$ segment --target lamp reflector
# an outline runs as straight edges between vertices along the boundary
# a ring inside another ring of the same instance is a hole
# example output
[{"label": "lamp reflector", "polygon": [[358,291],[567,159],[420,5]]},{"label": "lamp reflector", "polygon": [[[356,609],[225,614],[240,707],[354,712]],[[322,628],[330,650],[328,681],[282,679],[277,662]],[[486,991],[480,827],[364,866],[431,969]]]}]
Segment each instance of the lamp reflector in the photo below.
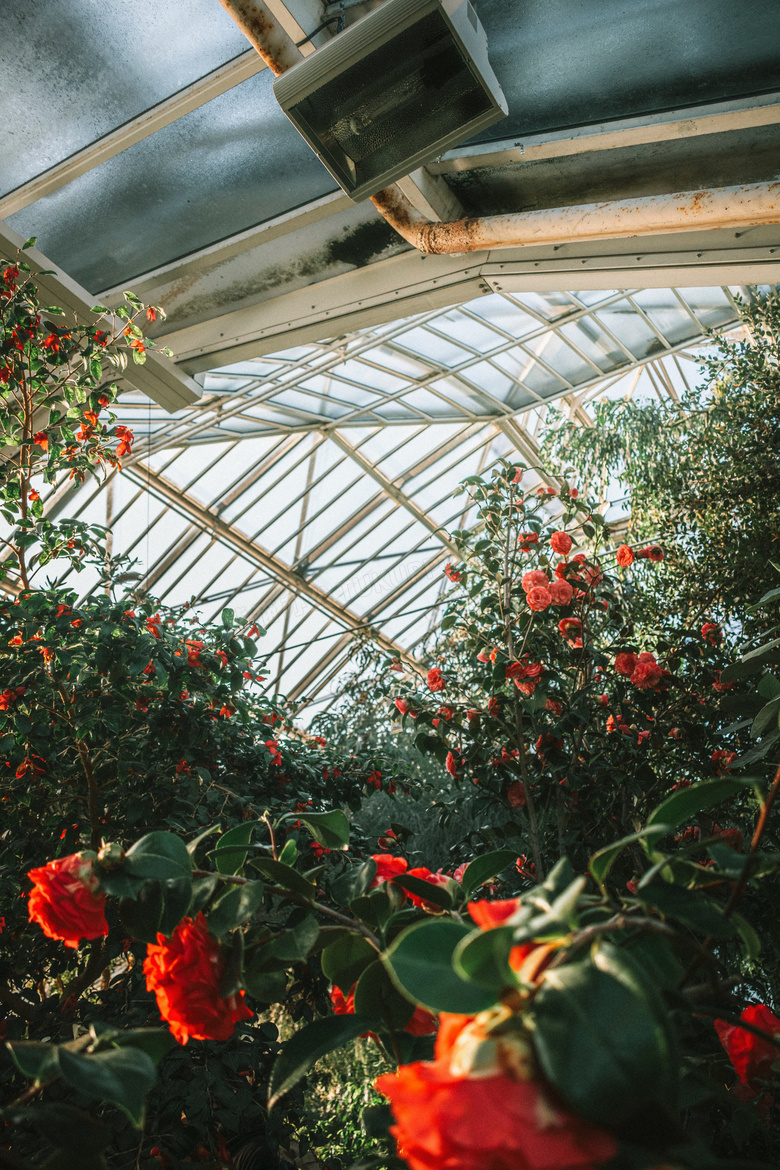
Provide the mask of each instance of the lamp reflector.
[{"label": "lamp reflector", "polygon": [[355,201],[365,198],[506,115],[507,105],[488,61],[486,37],[469,0],[389,0],[276,80],[273,89],[281,107],[340,185]]}]

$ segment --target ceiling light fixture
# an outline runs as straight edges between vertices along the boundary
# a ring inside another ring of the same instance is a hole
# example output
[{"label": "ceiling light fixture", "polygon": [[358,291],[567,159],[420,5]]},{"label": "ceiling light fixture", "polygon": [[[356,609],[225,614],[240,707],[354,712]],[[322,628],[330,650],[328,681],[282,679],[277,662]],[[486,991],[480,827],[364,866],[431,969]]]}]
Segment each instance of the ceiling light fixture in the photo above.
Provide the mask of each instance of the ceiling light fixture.
[{"label": "ceiling light fixture", "polygon": [[275,80],[273,89],[283,110],[347,194],[359,202],[507,115],[507,103],[488,61],[486,35],[469,0],[388,0]]}]

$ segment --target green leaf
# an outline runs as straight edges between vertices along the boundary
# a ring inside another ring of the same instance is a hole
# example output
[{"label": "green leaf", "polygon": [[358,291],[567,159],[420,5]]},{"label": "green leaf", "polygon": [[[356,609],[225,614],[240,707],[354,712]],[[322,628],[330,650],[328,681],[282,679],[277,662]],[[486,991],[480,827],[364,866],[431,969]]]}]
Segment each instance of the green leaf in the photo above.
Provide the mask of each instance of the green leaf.
[{"label": "green leaf", "polygon": [[742,789],[755,785],[758,781],[752,778],[726,776],[694,784],[690,787],[681,789],[671,795],[650,814],[647,826],[662,825],[673,827],[693,817],[702,811],[719,804],[733,796]]},{"label": "green leaf", "polygon": [[347,995],[366,968],[377,958],[377,951],[362,935],[348,934],[323,949],[321,957],[322,974]]},{"label": "green leaf", "polygon": [[770,700],[767,704],[763,706],[754,719],[751,728],[751,738],[756,739],[763,735],[771,729],[776,729],[778,725],[778,717],[780,714],[780,696]]},{"label": "green leaf", "polygon": [[286,841],[281,851],[280,851],[278,860],[282,863],[293,867],[298,857],[298,851],[296,842],[293,837],[289,837]]},{"label": "green leaf", "polygon": [[378,959],[369,965],[360,977],[355,990],[354,1009],[355,1013],[372,1018],[380,1030],[401,1029],[411,1019],[416,1007],[398,991],[383,963]]},{"label": "green leaf", "polygon": [[278,959],[287,962],[293,962],[305,960],[318,941],[320,928],[313,916],[308,915],[293,928],[287,930],[274,941],[272,945],[273,952]]},{"label": "green leaf", "polygon": [[398,936],[385,953],[384,959],[398,988],[413,1001],[421,1004],[431,1011],[473,1015],[494,1005],[496,1001],[495,995],[463,979],[453,968],[453,952],[463,938],[473,933],[469,927],[448,918],[440,918],[415,924]]},{"label": "green leaf", "polygon": [[732,911],[732,917],[742,944],[745,957],[748,961],[753,962],[759,957],[762,948],[760,937],[750,923],[740,914]]},{"label": "green leaf", "polygon": [[465,869],[461,883],[464,894],[467,897],[487,880],[498,875],[505,869],[517,861],[517,852],[507,849],[498,849],[474,859]]},{"label": "green leaf", "polygon": [[497,995],[505,988],[517,986],[517,981],[508,961],[514,942],[515,927],[510,926],[475,932],[463,938],[454,951],[453,962],[455,971],[463,978]]},{"label": "green leaf", "polygon": [[534,1045],[543,1073],[576,1114],[598,1124],[615,1125],[627,1120],[637,1109],[660,1096],[673,1102],[677,1073],[670,1052],[665,1022],[651,1014],[647,997],[634,985],[602,970],[589,959],[548,971],[528,1016],[534,1030]]},{"label": "green leaf", "polygon": [[230,608],[225,608],[221,614],[221,618],[223,625],[226,629],[231,629],[235,624],[235,615],[234,610]]},{"label": "green leaf", "polygon": [[334,881],[331,887],[331,895],[338,904],[349,904],[352,900],[361,896],[367,891],[377,872],[377,866],[373,858],[369,858],[358,867],[352,867]]},{"label": "green leaf", "polygon": [[257,880],[243,885],[231,888],[217,903],[212,909],[208,917],[208,929],[218,938],[237,928],[249,919],[261,905],[264,891],[264,882]]},{"label": "green leaf", "polygon": [[24,1076],[32,1079],[38,1084],[44,1083],[59,1076],[58,1047],[51,1044],[27,1041],[20,1041],[6,1044],[16,1065]]},{"label": "green leaf", "polygon": [[342,1046],[370,1029],[374,1021],[369,1017],[353,1015],[337,1015],[316,1021],[294,1034],[284,1045],[272,1069],[270,1078],[268,1108],[272,1108],[282,1096],[288,1092],[309,1072],[319,1058],[338,1047]]},{"label": "green leaf", "polygon": [[34,236],[27,239],[22,245],[21,251],[25,251],[30,248],[35,246],[37,242],[37,237]]},{"label": "green leaf", "polygon": [[110,1041],[118,1047],[128,1047],[137,1048],[146,1053],[156,1066],[170,1050],[177,1048],[177,1041],[169,1031],[161,1028],[139,1028],[117,1033]]},{"label": "green leaf", "polygon": [[719,938],[733,937],[737,932],[735,924],[724,916],[724,908],[699,891],[686,889],[682,886],[672,884],[656,878],[645,886],[640,886],[637,892],[637,896],[643,904],[657,910],[666,918],[670,918],[693,930]]},{"label": "green leaf", "polygon": [[215,824],[206,829],[199,834],[191,841],[187,843],[186,848],[191,857],[193,857],[200,843],[214,833],[220,831],[221,825]]},{"label": "green leaf", "polygon": [[421,878],[407,874],[400,874],[392,878],[392,884],[434,905],[446,910],[452,909],[453,903],[452,897],[446,888],[438,886]]},{"label": "green leaf", "polygon": [[314,902],[315,886],[294,869],[270,858],[255,858],[251,864],[276,884],[304,898],[310,902]]},{"label": "green leaf", "polygon": [[256,827],[260,824],[259,820],[243,822],[223,834],[220,838],[215,848],[209,855],[214,858],[214,862],[218,871],[223,874],[236,874],[243,868],[248,852],[248,846]]},{"label": "green leaf", "polygon": [[147,1053],[138,1048],[120,1048],[85,1056],[70,1052],[62,1046],[59,1051],[59,1060],[63,1079],[73,1088],[99,1100],[117,1105],[129,1118],[136,1128],[141,1128],[144,1119],[146,1097],[156,1080],[155,1063]]},{"label": "green leaf", "polygon": [[335,850],[347,850],[349,842],[349,822],[344,812],[340,810],[336,810],[325,813],[300,813],[299,818],[312,835],[323,847]]},{"label": "green leaf", "polygon": [[624,837],[599,851],[590,858],[589,865],[589,871],[603,892],[605,892],[605,881],[614,863],[624,848],[630,844],[648,837],[649,845],[670,831],[671,826],[661,825],[649,826],[636,833]]},{"label": "green leaf", "polygon": [[133,845],[127,852],[124,864],[128,871],[135,877],[168,879],[191,877],[191,861],[185,844],[179,837],[172,833],[164,831],[156,831],[146,835]]}]

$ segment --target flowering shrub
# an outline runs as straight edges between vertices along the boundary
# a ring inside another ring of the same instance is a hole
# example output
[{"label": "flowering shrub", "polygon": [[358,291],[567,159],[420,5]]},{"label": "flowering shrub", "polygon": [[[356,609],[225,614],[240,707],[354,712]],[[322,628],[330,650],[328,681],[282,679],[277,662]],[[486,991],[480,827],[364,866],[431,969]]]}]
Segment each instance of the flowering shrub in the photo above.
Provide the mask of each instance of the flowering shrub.
[{"label": "flowering shrub", "polygon": [[[404,855],[401,824],[382,834],[379,854],[349,822],[366,792],[393,787],[398,764],[368,745],[331,757],[325,738],[296,732],[283,707],[261,696],[256,637],[227,609],[216,627],[185,620],[145,596],[90,595],[31,587],[36,563],[62,551],[80,564],[85,540],[100,540],[32,511],[35,475],[81,474],[132,451],[130,434],[104,432],[91,382],[73,385],[80,429],[63,443],[64,423],[17,414],[17,398],[33,393],[18,353],[34,365],[44,400],[57,376],[99,379],[89,346],[111,355],[127,342],[140,359],[146,344],[135,325],[123,339],[39,323],[32,287],[5,272],[6,442],[14,454],[5,478],[19,588],[0,607],[3,803],[15,820],[2,839],[3,941],[0,981],[8,1059],[2,1070],[8,1101],[1,1114],[11,1167],[66,1166],[75,1148],[81,1167],[246,1163],[240,1150],[249,1126],[276,1140],[295,1113],[301,1082],[321,1056],[366,1035],[396,1068],[376,1082],[390,1105],[367,1111],[365,1127],[386,1143],[373,1165],[428,1170],[636,1170],[772,1165],[780,1022],[757,989],[759,948],[773,937],[764,908],[775,887],[780,854],[772,814],[780,784],[771,753],[778,736],[779,649],[772,640],[730,664],[713,620],[670,636],[633,622],[640,584],[665,558],[660,545],[619,552],[617,572],[599,514],[570,487],[523,492],[523,468],[503,462],[490,478],[469,480],[474,527],[454,536],[463,558],[445,574],[453,589],[430,664],[416,672],[386,664],[386,706],[464,801],[503,815],[448,868]],[[300,1027],[282,1044],[263,1011],[280,1004]]]}]

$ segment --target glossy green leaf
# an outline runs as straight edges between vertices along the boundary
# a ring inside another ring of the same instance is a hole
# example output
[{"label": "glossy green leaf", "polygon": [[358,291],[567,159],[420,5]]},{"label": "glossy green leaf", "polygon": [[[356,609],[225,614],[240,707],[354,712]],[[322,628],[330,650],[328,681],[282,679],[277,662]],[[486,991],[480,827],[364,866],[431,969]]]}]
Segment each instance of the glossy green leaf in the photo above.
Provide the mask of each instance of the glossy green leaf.
[{"label": "glossy green leaf", "polygon": [[476,858],[466,867],[461,882],[464,894],[467,897],[489,879],[496,876],[518,860],[516,851],[505,849],[499,849]]},{"label": "glossy green leaf", "polygon": [[624,848],[631,844],[647,838],[649,845],[670,831],[670,826],[662,824],[647,827],[639,832],[624,837],[599,851],[590,858],[589,865],[589,871],[603,892],[606,879],[614,863]]},{"label": "glossy green leaf", "polygon": [[144,878],[173,879],[191,876],[191,860],[185,844],[177,835],[164,831],[155,831],[144,836],[127,851],[124,863],[125,868],[134,876]]},{"label": "glossy green leaf", "polygon": [[659,825],[675,826],[695,816],[700,812],[715,806],[730,798],[742,790],[752,786],[758,782],[753,778],[726,776],[697,783],[688,788],[681,788],[666,799],[653,811],[648,819],[647,827]]},{"label": "glossy green leaf", "polygon": [[464,937],[455,949],[453,957],[453,964],[456,972],[463,978],[497,995],[503,988],[516,986],[517,982],[508,961],[514,942],[515,927],[509,926],[502,926],[490,930],[476,931]]},{"label": "glossy green leaf", "polygon": [[377,865],[373,858],[369,858],[359,866],[351,867],[334,881],[331,887],[331,896],[341,905],[349,904],[353,899],[361,896],[367,891],[377,872]]},{"label": "glossy green leaf", "polygon": [[307,915],[304,919],[275,939],[272,944],[273,951],[277,958],[286,962],[293,962],[305,960],[317,943],[320,935],[320,928],[313,915]]},{"label": "glossy green leaf", "polygon": [[724,907],[707,897],[700,891],[690,890],[680,885],[674,885],[657,878],[638,889],[637,896],[643,904],[658,911],[666,918],[670,918],[695,931],[718,938],[728,938],[736,935],[736,927],[732,921],[724,916]]},{"label": "glossy green leaf", "polygon": [[336,850],[347,850],[349,842],[349,822],[344,812],[339,809],[323,813],[300,813],[299,818],[316,840],[325,848]]},{"label": "glossy green leaf", "polygon": [[452,897],[446,888],[434,884],[418,877],[407,874],[402,874],[392,879],[392,884],[415,896],[443,909],[448,910],[452,908],[453,902]]},{"label": "glossy green leaf", "polygon": [[388,971],[380,960],[376,960],[368,966],[360,977],[355,990],[354,1009],[357,1014],[373,1018],[380,1029],[401,1029],[409,1021],[416,1007],[398,991]]},{"label": "glossy green leaf", "polygon": [[322,950],[321,957],[322,973],[346,995],[369,964],[377,959],[377,951],[362,935],[350,934],[339,939]]},{"label": "glossy green leaf", "polygon": [[669,1079],[675,1068],[670,1053],[665,1021],[654,1017],[645,994],[632,985],[599,968],[589,959],[548,971],[531,1009],[530,1019],[534,1032],[534,1046],[544,1075],[576,1114],[598,1124],[615,1125],[627,1120],[635,1111],[657,1098],[668,1101],[674,1094],[677,1078]]},{"label": "glossy green leaf", "polygon": [[6,1046],[10,1052],[14,1062],[22,1074],[40,1084],[56,1078],[60,1073],[58,1058],[58,1047],[52,1044],[26,1041],[8,1042]]},{"label": "glossy green leaf", "polygon": [[127,1047],[138,1048],[149,1056],[155,1065],[172,1049],[177,1048],[177,1041],[168,1030],[160,1028],[139,1028],[118,1032],[110,1041],[118,1047]]},{"label": "glossy green leaf", "polygon": [[59,1051],[59,1061],[63,1079],[73,1088],[99,1100],[117,1105],[138,1129],[143,1125],[146,1097],[156,1080],[156,1070],[154,1060],[141,1049],[128,1047],[95,1053],[88,1056],[70,1052],[61,1047]]},{"label": "glossy green leaf", "polygon": [[310,902],[314,902],[315,886],[295,869],[271,858],[255,858],[251,864],[274,882],[273,883],[301,896]]},{"label": "glossy green leaf", "polygon": [[213,907],[208,917],[208,929],[218,938],[237,928],[247,921],[261,905],[264,891],[264,882],[257,880],[230,889]]},{"label": "glossy green leaf", "polygon": [[213,857],[215,866],[220,873],[227,874],[238,874],[243,867],[248,853],[248,846],[255,829],[261,823],[257,821],[246,821],[229,830],[220,837],[215,848],[209,855]]},{"label": "glossy green leaf", "polygon": [[398,936],[385,953],[384,959],[397,986],[409,998],[432,1011],[472,1015],[493,1006],[497,1000],[494,994],[462,978],[453,968],[453,954],[459,943],[473,932],[469,927],[448,918],[440,918],[415,924]]},{"label": "glossy green leaf", "polygon": [[297,1032],[284,1045],[272,1069],[270,1078],[268,1108],[272,1108],[281,1097],[296,1085],[301,1078],[307,1074],[320,1057],[358,1037],[362,1033],[369,1031],[373,1022],[371,1018],[357,1015],[335,1015],[316,1021]]}]

